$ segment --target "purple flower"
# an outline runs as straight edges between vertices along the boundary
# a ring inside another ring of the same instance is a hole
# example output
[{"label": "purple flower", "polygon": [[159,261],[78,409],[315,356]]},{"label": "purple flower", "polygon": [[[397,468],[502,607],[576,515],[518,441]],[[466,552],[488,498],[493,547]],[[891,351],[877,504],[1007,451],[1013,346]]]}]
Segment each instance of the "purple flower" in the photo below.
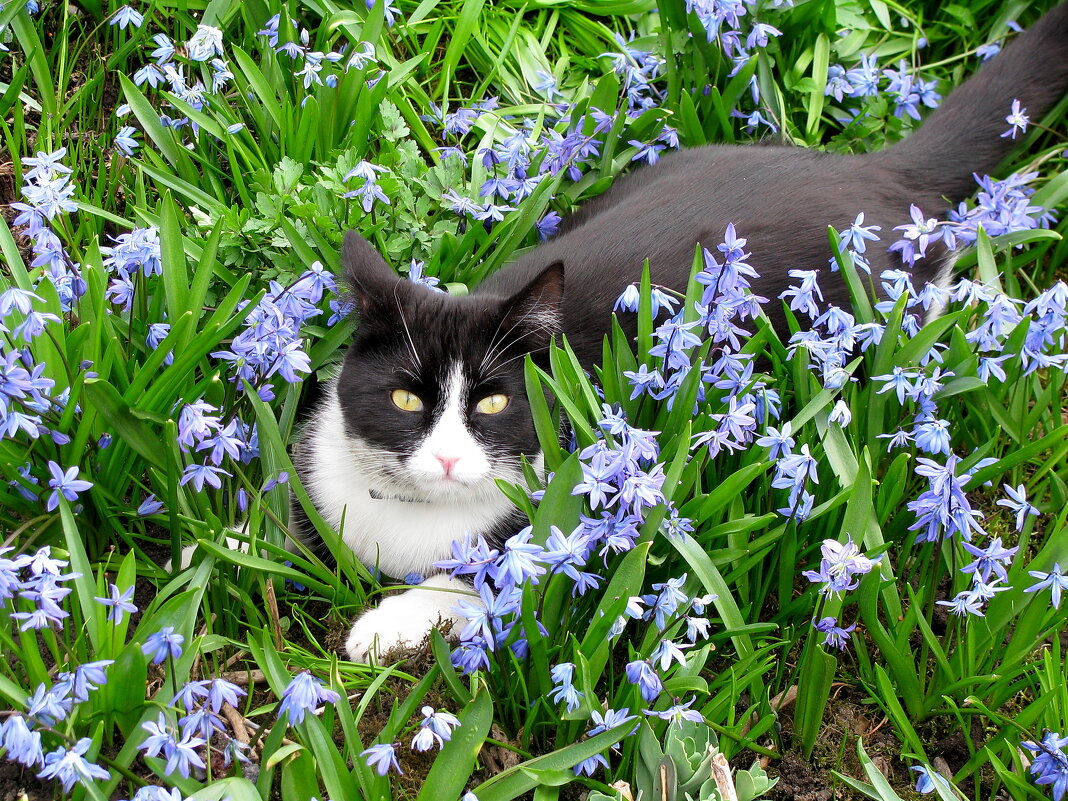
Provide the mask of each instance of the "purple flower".
[{"label": "purple flower", "polygon": [[815,629],[825,634],[823,645],[837,648],[844,651],[847,645],[850,633],[854,631],[856,627],[856,623],[844,628],[837,626],[837,620],[833,617],[825,617],[817,621],[813,620],[812,624]]},{"label": "purple flower", "polygon": [[1010,114],[1005,117],[1005,121],[1011,125],[1010,129],[1001,134],[1002,138],[1009,137],[1015,140],[1016,132],[1025,133],[1030,122],[1029,118],[1026,113],[1026,109],[1022,108],[1018,99],[1013,99]]},{"label": "purple flower", "polygon": [[77,500],[78,494],[87,490],[93,486],[92,482],[85,480],[78,479],[79,468],[75,466],[71,467],[64,471],[58,464],[50,460],[47,464],[51,477],[47,485],[53,489],[46,504],[47,511],[53,511],[58,507],[60,493],[69,503]]},{"label": "purple flower", "polygon": [[396,770],[398,774],[403,775],[403,771],[400,767],[395,751],[396,744],[376,744],[361,752],[361,756],[366,757],[367,764],[377,772],[379,776],[385,776],[391,768]]},{"label": "purple flower", "polygon": [[1039,571],[1028,571],[1030,576],[1039,580],[1037,583],[1025,589],[1024,592],[1035,592],[1048,587],[1051,592],[1051,601],[1054,608],[1059,609],[1062,590],[1068,591],[1068,575],[1063,574],[1059,564],[1055,563],[1050,571],[1046,573]]},{"label": "purple flower", "polygon": [[159,664],[169,657],[173,659],[179,658],[182,653],[182,645],[185,640],[184,636],[176,632],[172,626],[166,626],[159,631],[148,636],[141,650],[152,659],[153,664]]},{"label": "purple flower", "polygon": [[1015,524],[1018,531],[1022,531],[1027,515],[1037,516],[1040,511],[1027,501],[1025,486],[1021,483],[1015,489],[1006,484],[1002,486],[1009,498],[996,500],[996,504],[1010,509],[1015,515]]},{"label": "purple flower", "polygon": [[278,710],[278,718],[287,712],[290,725],[295,725],[302,722],[307,712],[315,713],[316,709],[323,704],[336,702],[341,698],[338,693],[325,687],[323,682],[312,676],[310,672],[304,671],[295,676],[283,692],[283,698]]},{"label": "purple flower", "polygon": [[580,700],[584,695],[573,686],[574,664],[565,662],[555,665],[550,672],[554,687],[548,696],[552,701],[565,703],[569,712],[573,712],[580,704]]},{"label": "purple flower", "polygon": [[61,784],[65,792],[69,793],[76,783],[87,785],[92,784],[94,779],[108,780],[111,774],[105,769],[86,760],[84,756],[93,742],[88,738],[82,738],[69,750],[61,747],[43,756],[43,769],[37,774],[39,778],[53,779]]},{"label": "purple flower", "polygon": [[652,703],[660,694],[663,688],[663,683],[648,660],[636,660],[627,664],[625,670],[628,681],[638,686],[642,697],[647,703]]}]

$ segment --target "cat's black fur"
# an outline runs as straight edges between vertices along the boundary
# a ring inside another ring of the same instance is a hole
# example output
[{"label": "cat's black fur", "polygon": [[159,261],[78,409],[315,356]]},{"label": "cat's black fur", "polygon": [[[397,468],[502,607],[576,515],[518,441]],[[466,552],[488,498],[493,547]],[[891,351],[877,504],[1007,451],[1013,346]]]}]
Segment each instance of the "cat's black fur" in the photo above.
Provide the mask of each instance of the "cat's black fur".
[{"label": "cat's black fur", "polygon": [[[992,172],[1014,147],[1014,140],[1002,137],[1013,99],[1018,99],[1035,123],[1064,95],[1068,84],[1068,4],[1062,4],[1047,14],[948,96],[944,103],[909,138],[881,152],[861,155],[829,154],[792,147],[715,145],[682,150],[664,156],[656,165],[633,171],[569,219],[560,234],[487,279],[477,291],[484,294],[509,294],[551,263],[562,262],[567,277],[563,303],[563,329],[583,364],[596,362],[613,304],[625,286],[637,279],[644,259],[649,258],[654,282],[684,290],[697,243],[713,250],[732,221],[753,255],[749,261],[760,274],[753,291],[771,300],[764,308],[777,328],[783,331],[784,321],[778,295],[791,282],[786,273],[792,269],[824,269],[821,287],[828,303],[849,307],[845,283],[825,271],[830,257],[826,227],[846,228],[860,211],[865,213],[865,225],[880,225],[882,241],[869,247],[872,274],[901,267],[900,258],[884,249],[898,236],[892,229],[908,221],[909,204],[917,204],[928,217],[943,217],[946,209],[976,191],[973,175]],[[916,287],[935,278],[946,253],[936,244],[917,265]]]},{"label": "cat's black fur", "polygon": [[[683,150],[628,175],[569,219],[561,233],[488,278],[468,296],[442,295],[398,277],[367,242],[351,231],[346,237],[343,264],[357,302],[359,325],[340,374],[297,449],[296,464],[319,509],[337,525],[344,514],[370,509],[359,524],[345,524],[345,539],[363,561],[391,561],[387,574],[398,578],[448,556],[449,542],[469,532],[500,540],[520,524],[515,511],[493,495],[493,477],[517,481],[519,456],[537,458],[538,448],[522,377],[525,354],[543,363],[551,337],[564,332],[584,366],[596,363],[616,299],[649,259],[654,282],[684,291],[696,246],[715,247],[732,221],[752,252],[750,263],[761,273],[753,291],[770,299],[765,309],[780,332],[785,322],[777,297],[790,282],[789,269],[825,269],[830,255],[826,227],[846,228],[863,211],[866,225],[881,225],[882,242],[868,250],[873,274],[901,266],[898,257],[885,251],[913,203],[932,217],[975,190],[972,174],[992,172],[1015,144],[1002,136],[1014,98],[1036,122],[1068,89],[1068,3],[1054,9],[950,95],[913,136],[881,153],[839,156],[790,147],[712,146]],[[407,470],[413,453],[442,419],[442,394],[457,363],[463,371],[461,451],[491,458],[490,480],[467,485],[438,478],[423,485]],[[376,641],[386,646],[419,638],[450,607],[429,591],[411,590],[358,619],[346,647],[353,659],[365,659]],[[935,245],[917,269],[916,284],[935,279],[946,254]],[[825,270],[822,289],[828,303],[849,306],[844,284]],[[396,388],[412,392],[426,402],[421,412],[404,412],[388,400]],[[475,409],[476,400],[496,392],[511,398],[504,412],[487,416]],[[624,329],[635,331],[632,315],[623,315]],[[408,527],[408,516],[423,522]]]}]

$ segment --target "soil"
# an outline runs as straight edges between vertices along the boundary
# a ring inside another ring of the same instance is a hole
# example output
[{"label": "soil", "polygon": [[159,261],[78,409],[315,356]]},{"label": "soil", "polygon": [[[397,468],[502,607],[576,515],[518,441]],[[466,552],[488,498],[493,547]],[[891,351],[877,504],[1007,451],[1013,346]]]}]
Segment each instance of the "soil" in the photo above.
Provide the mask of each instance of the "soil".
[{"label": "soil", "polygon": [[[898,758],[901,748],[889,724],[874,707],[863,703],[863,694],[850,687],[838,684],[825,712],[824,720],[810,760],[806,760],[800,751],[795,749],[786,752],[780,760],[766,765],[769,775],[778,777],[779,781],[766,798],[778,801],[857,801],[866,797],[844,785],[831,771],[836,771],[858,780],[868,782],[858,759],[856,748],[858,739],[862,740],[865,751],[901,798],[909,801],[923,797],[912,789],[913,777],[907,766]],[[781,712],[784,740],[789,741],[793,732],[792,710]]]},{"label": "soil", "polygon": [[35,771],[27,769],[15,763],[4,760],[0,762],[0,801],[52,801],[56,796],[56,784],[51,781],[43,781],[36,778]]}]

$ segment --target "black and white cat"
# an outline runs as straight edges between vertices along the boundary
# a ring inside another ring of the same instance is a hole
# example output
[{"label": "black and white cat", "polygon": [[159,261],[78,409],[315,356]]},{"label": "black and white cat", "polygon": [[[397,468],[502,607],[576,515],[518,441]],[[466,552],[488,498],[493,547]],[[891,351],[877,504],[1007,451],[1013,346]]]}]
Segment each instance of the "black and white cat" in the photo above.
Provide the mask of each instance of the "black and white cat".
[{"label": "black and white cat", "polygon": [[[474,533],[501,540],[524,522],[495,486],[495,479],[519,481],[521,455],[538,462],[538,448],[522,379],[525,354],[541,360],[553,335],[565,333],[584,366],[598,359],[615,300],[649,258],[656,282],[683,290],[696,245],[719,243],[730,221],[747,238],[761,279],[754,282],[754,293],[773,299],[788,285],[788,269],[816,269],[828,262],[827,226],[847,227],[859,213],[886,233],[905,220],[910,203],[932,216],[974,191],[973,173],[990,173],[1014,144],[1001,136],[1014,98],[1037,120],[1063,96],[1068,85],[1068,4],[1054,9],[968,80],[910,138],[880,153],[850,156],[771,146],[711,146],[680,151],[617,181],[611,190],[573,215],[560,234],[490,277],[469,296],[452,297],[403,280],[354,232],[346,236],[342,262],[357,302],[358,328],[340,371],[308,425],[295,454],[299,472],[319,512],[336,527],[360,560],[399,580],[411,572],[433,573],[433,562],[449,557],[451,542]],[[470,593],[468,586],[438,574],[419,587],[388,598],[356,620],[346,645],[350,658],[361,661],[401,643],[417,644],[437,621],[453,619],[457,592]],[[930,253],[915,277],[917,285],[936,278],[947,253]],[[901,265],[893,253],[869,250],[873,275]],[[848,307],[846,287],[825,281],[826,302]],[[765,307],[776,327],[783,326],[782,310],[773,301]]]}]

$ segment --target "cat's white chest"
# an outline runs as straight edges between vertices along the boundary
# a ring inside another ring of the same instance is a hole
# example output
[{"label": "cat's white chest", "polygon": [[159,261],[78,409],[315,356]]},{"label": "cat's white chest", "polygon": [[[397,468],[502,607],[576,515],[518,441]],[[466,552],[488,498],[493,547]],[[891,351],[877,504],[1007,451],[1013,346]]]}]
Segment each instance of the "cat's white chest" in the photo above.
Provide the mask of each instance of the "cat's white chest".
[{"label": "cat's white chest", "polygon": [[382,472],[382,455],[367,444],[347,434],[335,384],[327,386],[325,398],[305,436],[300,455],[301,476],[316,508],[330,524],[336,528],[359,560],[369,567],[377,566],[386,576],[401,579],[411,572],[426,574],[434,572],[433,564],[452,555],[452,541],[465,539],[470,534],[485,533],[515,509],[490,480],[447,499],[421,500],[406,496]]}]

